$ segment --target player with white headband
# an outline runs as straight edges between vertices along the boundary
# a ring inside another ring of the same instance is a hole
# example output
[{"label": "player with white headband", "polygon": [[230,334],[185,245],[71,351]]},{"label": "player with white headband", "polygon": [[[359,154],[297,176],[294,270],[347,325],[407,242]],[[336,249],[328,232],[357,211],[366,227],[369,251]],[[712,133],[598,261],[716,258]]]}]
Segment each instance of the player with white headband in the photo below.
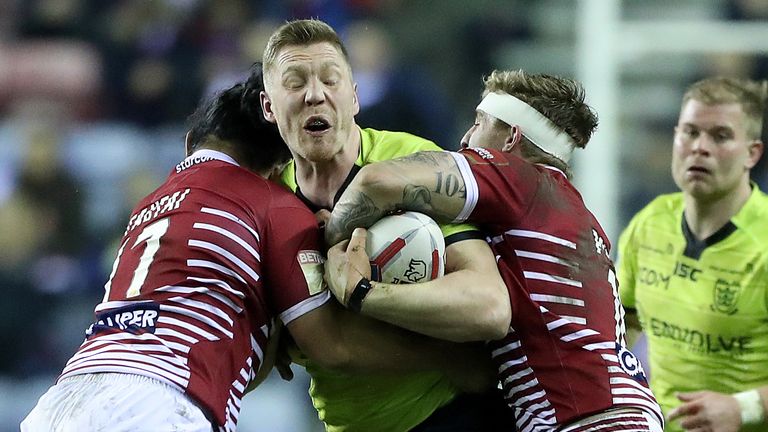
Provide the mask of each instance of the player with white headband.
[{"label": "player with white headband", "polygon": [[488,92],[476,109],[482,111],[510,125],[517,125],[521,128],[524,137],[534,145],[545,152],[567,163],[570,159],[575,143],[569,136],[538,111],[523,101],[509,94],[501,92]]},{"label": "player with white headband", "polygon": [[[663,431],[663,418],[638,360],[626,347],[624,320],[607,236],[570,181],[568,161],[574,148],[584,148],[597,125],[597,117],[585,102],[581,84],[568,79],[519,71],[494,72],[485,79],[484,97],[477,109],[476,121],[465,134],[460,152],[425,152],[364,167],[337,202],[326,228],[326,240],[331,243],[349,237],[354,227],[368,227],[384,214],[401,208],[425,213],[439,221],[471,221],[487,234],[509,294],[512,320],[508,333],[502,339],[486,342],[498,370],[499,384],[518,431]],[[397,286],[372,282],[359,308],[361,313],[430,335],[436,325],[461,326],[452,311],[473,300],[468,296],[442,290],[440,278],[426,283]],[[325,272],[334,295],[344,304],[367,275],[368,262],[362,247],[345,249],[343,243],[331,248]],[[358,262],[357,273],[347,272],[339,278],[339,262]],[[359,230],[352,243],[361,237]]]}]

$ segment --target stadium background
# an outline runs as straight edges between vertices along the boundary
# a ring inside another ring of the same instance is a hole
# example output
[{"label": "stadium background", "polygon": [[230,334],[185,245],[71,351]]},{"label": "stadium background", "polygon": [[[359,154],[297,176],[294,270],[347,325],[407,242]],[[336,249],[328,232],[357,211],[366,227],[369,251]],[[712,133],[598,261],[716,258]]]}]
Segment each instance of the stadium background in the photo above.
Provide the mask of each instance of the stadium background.
[{"label": "stadium background", "polygon": [[[481,76],[494,68],[519,68],[574,77],[586,83],[588,101],[596,107],[602,121],[593,143],[575,159],[576,183],[583,188],[586,202],[604,222],[613,242],[631,215],[657,194],[675,190],[668,171],[672,134],[684,86],[701,77],[718,74],[757,78],[768,77],[768,2],[761,0],[255,0],[0,0],[0,293],[0,432],[17,431],[19,422],[54,379],[81,341],[99,299],[130,209],[142,196],[151,191],[183,156],[184,121],[200,98],[232,84],[261,54],[266,38],[277,25],[289,18],[319,17],[338,29],[349,47],[362,105],[359,123],[374,128],[411,131],[453,150],[469,124],[482,87]],[[290,385],[273,376],[244,401],[240,431],[321,431],[306,393],[307,377],[300,372]],[[753,173],[755,181],[766,189],[768,178],[764,160]]]}]

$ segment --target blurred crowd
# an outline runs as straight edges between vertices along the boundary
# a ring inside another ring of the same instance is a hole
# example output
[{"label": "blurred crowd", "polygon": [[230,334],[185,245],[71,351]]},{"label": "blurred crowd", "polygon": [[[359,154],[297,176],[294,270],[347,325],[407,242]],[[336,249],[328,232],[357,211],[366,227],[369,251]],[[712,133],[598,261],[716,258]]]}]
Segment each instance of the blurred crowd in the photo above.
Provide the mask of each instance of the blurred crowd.
[{"label": "blurred crowd", "polygon": [[[0,54],[0,150],[5,154],[0,165],[0,277],[8,300],[1,303],[0,326],[3,350],[0,356],[0,373],[23,377],[36,374],[56,374],[81,339],[92,305],[98,300],[114,256],[114,245],[135,202],[159,184],[168,171],[183,155],[184,121],[198,101],[242,78],[252,62],[259,60],[268,35],[285,20],[294,17],[318,16],[342,30],[349,42],[350,56],[360,82],[361,122],[385,129],[408,130],[447,144],[452,138],[453,111],[442,89],[419,68],[398,66],[389,32],[373,19],[391,14],[397,2],[366,0],[329,1],[161,0],[104,2],[92,0],[2,1]],[[31,319],[30,312],[42,319]]]},{"label": "blurred crowd", "polygon": [[[0,376],[23,380],[34,376],[55,376],[80,343],[110,272],[116,246],[132,206],[153,189],[183,156],[184,121],[200,100],[242,78],[252,62],[259,60],[268,35],[287,18],[320,17],[344,36],[359,86],[361,125],[417,133],[453,150],[465,126],[454,119],[470,117],[481,88],[481,76],[495,67],[526,67],[526,59],[507,60],[522,46],[535,41],[545,48],[553,43],[573,44],[574,20],[555,22],[575,9],[569,2],[510,0],[463,1],[347,0],[0,0],[0,155],[0,287],[5,297],[0,307]],[[676,109],[673,105],[667,120],[650,119],[649,133],[657,135],[655,141],[627,152],[629,158],[643,152],[644,169],[661,171],[641,182],[638,163],[627,163],[626,170],[633,179],[627,186],[626,218],[663,189],[672,190],[667,163]],[[690,81],[715,70],[758,77],[768,75],[765,57],[723,56],[703,69],[678,78]],[[705,2],[715,4],[719,19],[768,20],[768,3],[760,0]],[[560,69],[541,72],[574,74],[571,62]],[[765,188],[765,168],[761,166],[755,172]],[[561,13],[548,14],[548,5]],[[562,57],[552,56],[551,61],[564,62]]]}]

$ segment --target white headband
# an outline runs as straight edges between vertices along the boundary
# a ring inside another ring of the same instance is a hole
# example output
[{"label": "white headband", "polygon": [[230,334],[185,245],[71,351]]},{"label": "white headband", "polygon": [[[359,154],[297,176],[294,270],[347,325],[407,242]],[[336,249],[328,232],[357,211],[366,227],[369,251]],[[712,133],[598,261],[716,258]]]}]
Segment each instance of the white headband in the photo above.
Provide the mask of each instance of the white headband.
[{"label": "white headband", "polygon": [[476,108],[510,125],[519,125],[524,136],[535,145],[545,152],[567,163],[575,146],[574,142],[570,137],[547,118],[528,104],[517,98],[506,93],[499,93],[489,92]]}]

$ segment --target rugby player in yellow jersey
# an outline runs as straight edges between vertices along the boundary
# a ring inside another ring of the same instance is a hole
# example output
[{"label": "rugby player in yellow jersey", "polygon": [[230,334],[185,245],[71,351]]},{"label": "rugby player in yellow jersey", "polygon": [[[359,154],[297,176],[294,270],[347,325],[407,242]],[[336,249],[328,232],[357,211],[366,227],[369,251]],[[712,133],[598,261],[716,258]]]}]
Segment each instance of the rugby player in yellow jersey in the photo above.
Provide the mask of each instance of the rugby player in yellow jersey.
[{"label": "rugby player in yellow jersey", "polygon": [[[283,25],[269,39],[263,58],[265,91],[261,93],[261,105],[267,120],[276,123],[293,156],[293,161],[284,172],[282,180],[317,213],[332,209],[336,199],[361,166],[379,160],[401,156],[421,150],[440,150],[432,142],[404,133],[358,128],[353,117],[360,111],[356,89],[344,46],[333,28],[318,20],[297,20]],[[495,413],[504,408],[501,395],[460,395],[455,387],[440,373],[424,373],[401,376],[340,375],[310,364],[306,367],[313,379],[310,391],[315,406],[328,431],[368,432],[443,431],[476,431],[497,430],[500,425]],[[439,337],[454,341],[499,339],[507,333],[510,321],[509,299],[489,245],[473,228],[454,228],[447,230],[446,273],[454,272],[442,288],[446,290],[461,290],[474,300],[459,316],[446,321],[463,321],[461,326],[445,325]]]},{"label": "rugby player in yellow jersey", "polygon": [[674,180],[681,192],[659,196],[634,217],[620,238],[618,276],[622,301],[628,314],[627,323],[641,324],[648,339],[651,387],[668,419],[665,431],[703,431],[724,432],[768,430],[766,407],[768,401],[768,198],[750,179],[750,171],[762,155],[764,146],[760,139],[765,105],[766,85],[752,81],[722,78],[711,78],[693,84],[684,95],[679,120],[675,128],[671,168]]}]

